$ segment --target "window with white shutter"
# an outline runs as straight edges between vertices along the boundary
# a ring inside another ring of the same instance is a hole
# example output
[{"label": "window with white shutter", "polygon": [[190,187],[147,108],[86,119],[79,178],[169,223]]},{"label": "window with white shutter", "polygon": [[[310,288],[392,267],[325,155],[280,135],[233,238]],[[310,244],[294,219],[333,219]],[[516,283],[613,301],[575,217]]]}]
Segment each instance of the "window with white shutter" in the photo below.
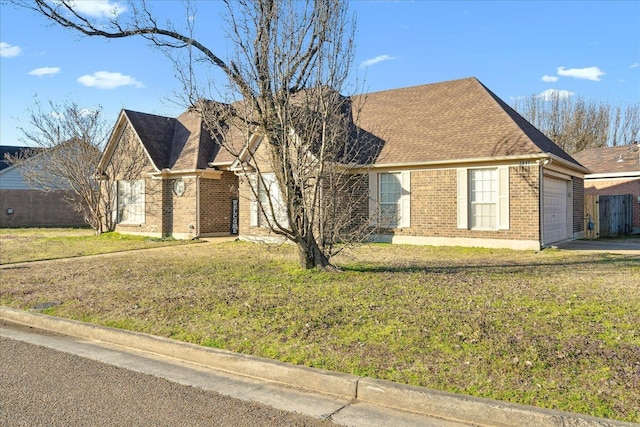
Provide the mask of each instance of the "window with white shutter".
[{"label": "window with white shutter", "polygon": [[410,227],[410,171],[403,172],[383,173],[370,173],[369,178],[370,204],[369,205],[370,209],[371,225],[376,225],[385,228],[406,228]]},{"label": "window with white shutter", "polygon": [[457,193],[458,207],[458,228],[481,230],[509,229],[509,167],[499,167],[498,168],[458,169],[457,175],[458,179]]}]

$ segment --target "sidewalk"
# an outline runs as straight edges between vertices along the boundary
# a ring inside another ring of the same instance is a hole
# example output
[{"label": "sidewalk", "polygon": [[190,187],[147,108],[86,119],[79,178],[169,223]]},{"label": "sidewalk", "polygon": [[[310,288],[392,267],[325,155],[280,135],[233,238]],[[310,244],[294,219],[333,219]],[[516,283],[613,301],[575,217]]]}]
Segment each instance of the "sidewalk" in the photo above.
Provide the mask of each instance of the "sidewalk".
[{"label": "sidewalk", "polygon": [[[448,393],[429,389],[288,364],[267,359],[198,346],[164,338],[73,321],[4,307],[0,307],[0,320],[45,330],[48,334],[6,324],[0,331],[1,335],[59,349],[143,372],[147,372],[178,382],[204,388],[217,384],[213,390],[223,394],[264,403],[277,408],[332,420],[337,424],[353,426],[419,426],[450,427],[466,425],[498,426],[639,426],[634,424],[498,401]],[[206,381],[207,375],[216,375],[217,381]],[[191,369],[189,374],[181,369]]]}]

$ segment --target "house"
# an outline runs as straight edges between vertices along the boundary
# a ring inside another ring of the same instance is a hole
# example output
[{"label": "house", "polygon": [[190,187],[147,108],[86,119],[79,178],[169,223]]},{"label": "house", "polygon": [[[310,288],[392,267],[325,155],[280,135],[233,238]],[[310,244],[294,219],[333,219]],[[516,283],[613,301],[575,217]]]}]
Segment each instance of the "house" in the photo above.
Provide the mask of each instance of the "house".
[{"label": "house", "polygon": [[[367,167],[369,200],[368,207],[372,226],[378,226],[373,240],[393,243],[495,247],[521,249],[537,249],[584,235],[583,210],[583,176],[589,171],[541,133],[475,78],[372,93],[353,99],[353,103],[362,105],[357,122],[361,131],[374,135],[383,143],[372,164]],[[241,204],[240,212],[240,237],[253,238],[269,234],[256,221],[255,202]],[[240,188],[240,201],[252,199],[252,193],[245,186]]]},{"label": "house", "polygon": [[39,162],[40,156],[46,156],[45,152],[23,146],[0,146],[0,227],[76,227],[87,226],[82,215],[73,210],[65,199],[73,195],[63,185],[60,190],[46,191],[35,184],[28,182],[24,175],[25,164],[12,164],[6,159],[9,157],[30,156],[38,167],[44,167],[45,162]]},{"label": "house", "polygon": [[614,196],[631,195],[631,212],[632,218],[631,223],[632,230],[622,230],[640,234],[640,150],[637,142],[629,145],[588,149],[574,155],[575,159],[592,171],[585,175],[585,196]]},{"label": "house", "polygon": [[[474,77],[459,80],[367,94],[351,98],[351,104],[363,106],[354,120],[360,133],[371,136],[358,142],[376,144],[370,163],[361,165],[357,173],[366,174],[364,206],[349,206],[352,211],[367,212],[371,226],[375,227],[374,240],[395,243],[496,247],[520,249],[537,249],[584,235],[583,179],[588,170],[541,133]],[[123,184],[123,200],[135,200],[147,210],[137,221],[120,221],[118,229],[170,233],[171,227],[161,228],[160,214],[177,216],[189,212],[202,222],[212,215],[227,228],[215,230],[229,234],[229,204],[237,202],[239,237],[245,239],[267,238],[271,235],[260,217],[259,204],[267,202],[247,185],[251,177],[240,174],[236,159],[218,147],[195,117],[171,119],[124,111],[121,115],[109,145],[115,147],[130,132],[129,138],[144,147],[148,160],[145,183],[136,188],[153,185],[156,192],[164,194],[167,200],[148,196],[141,203],[132,182]],[[238,186],[236,191],[230,190],[223,202],[205,202],[197,190],[197,177]],[[241,143],[258,158],[262,148],[259,137],[247,134]],[[190,191],[180,196],[158,187],[161,181],[167,189],[175,188],[177,178],[185,180]],[[173,220],[175,234],[180,223],[180,234],[185,235],[184,221]],[[204,230],[192,219],[195,231],[186,235],[200,235]],[[239,138],[230,132],[220,134],[218,138]],[[189,169],[176,164],[192,158]],[[129,208],[119,202],[119,210],[126,216]],[[194,134],[175,132],[180,125]],[[154,216],[153,227],[147,220]],[[186,208],[189,203],[198,208]],[[160,213],[150,215],[152,209]]]},{"label": "house", "polygon": [[176,118],[171,118],[122,109],[106,146],[98,167],[98,175],[102,180],[102,191],[112,195],[112,218],[117,232],[160,237],[190,238],[237,234],[238,178],[234,173],[209,166],[210,162],[221,161],[225,164],[231,164],[232,158],[220,146],[206,129],[198,111],[189,110]]}]

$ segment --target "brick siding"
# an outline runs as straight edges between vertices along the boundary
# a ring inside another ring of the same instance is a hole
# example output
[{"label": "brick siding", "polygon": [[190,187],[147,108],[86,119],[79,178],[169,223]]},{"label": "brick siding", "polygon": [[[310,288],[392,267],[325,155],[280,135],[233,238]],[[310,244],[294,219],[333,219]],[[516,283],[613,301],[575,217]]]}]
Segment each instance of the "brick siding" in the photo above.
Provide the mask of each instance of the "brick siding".
[{"label": "brick siding", "polygon": [[215,179],[200,179],[200,234],[215,233],[231,233],[231,199],[238,199],[238,177],[232,172],[225,171],[220,180]]},{"label": "brick siding", "polygon": [[[87,226],[82,216],[74,210],[64,199],[66,191],[54,191],[48,192],[37,190],[0,190],[0,227],[73,227],[80,227]],[[13,213],[8,215],[8,209],[12,209]]]},{"label": "brick siding", "polygon": [[390,230],[391,234],[399,236],[441,237],[522,240],[539,240],[539,222],[540,224],[538,194],[539,188],[538,167],[510,167],[509,181],[510,201],[509,230],[480,230],[462,229],[457,227],[457,169],[411,171],[411,227],[404,229],[396,229]]}]

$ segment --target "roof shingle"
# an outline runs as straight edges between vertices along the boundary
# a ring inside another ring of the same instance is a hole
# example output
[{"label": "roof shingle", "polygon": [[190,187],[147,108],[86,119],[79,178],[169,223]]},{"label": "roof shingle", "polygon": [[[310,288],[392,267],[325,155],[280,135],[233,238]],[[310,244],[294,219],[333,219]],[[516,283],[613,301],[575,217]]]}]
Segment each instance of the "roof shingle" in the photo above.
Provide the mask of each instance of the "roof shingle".
[{"label": "roof shingle", "polygon": [[582,164],[593,172],[598,174],[609,173],[640,172],[640,150],[638,144],[634,144],[612,147],[605,147],[588,149],[575,154],[574,157]]},{"label": "roof shingle", "polygon": [[578,165],[575,160],[529,123],[475,78],[467,78],[459,80],[373,93],[355,98],[354,109],[360,104],[362,108],[358,122],[360,127],[384,140],[384,146],[376,162],[384,164],[441,161],[548,153],[553,154]]}]

